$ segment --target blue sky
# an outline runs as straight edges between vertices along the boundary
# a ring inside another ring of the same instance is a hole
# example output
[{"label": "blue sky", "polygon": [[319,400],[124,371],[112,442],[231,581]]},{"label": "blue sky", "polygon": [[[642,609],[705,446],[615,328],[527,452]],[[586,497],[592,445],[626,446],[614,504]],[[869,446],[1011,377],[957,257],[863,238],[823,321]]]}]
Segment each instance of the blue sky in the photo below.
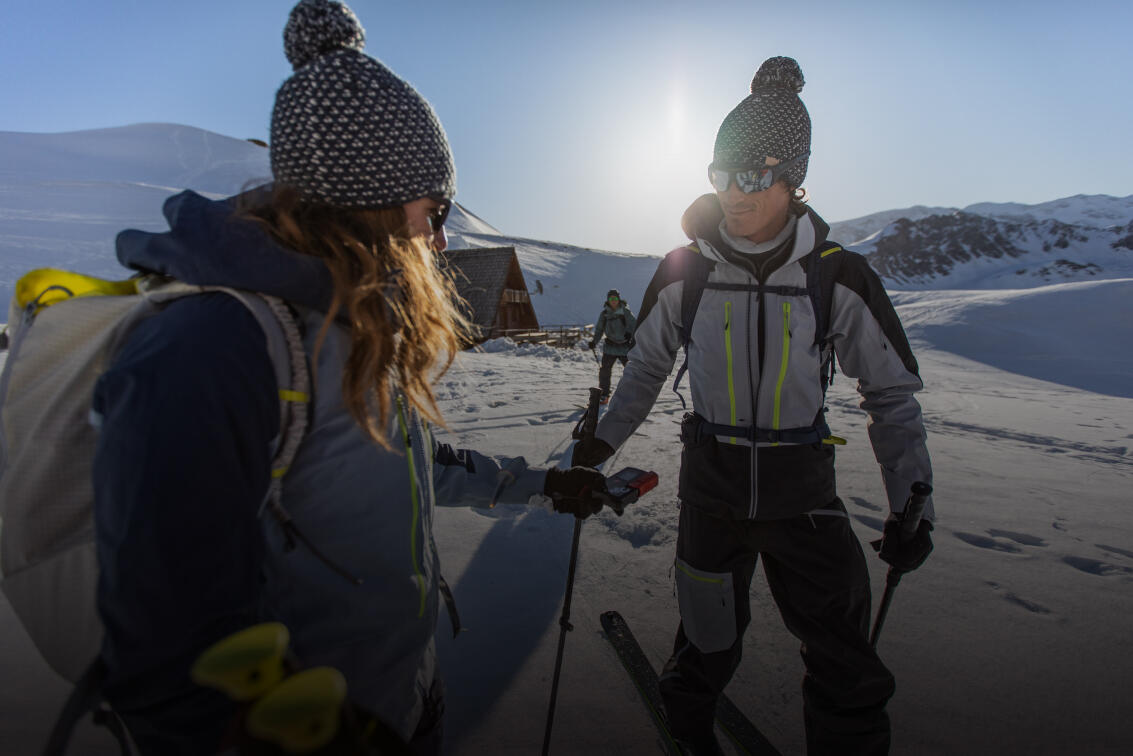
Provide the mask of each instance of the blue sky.
[{"label": "blue sky", "polygon": [[[753,72],[767,56],[789,55],[798,59],[808,82],[802,94],[815,126],[807,184],[812,206],[830,222],[916,204],[960,207],[980,201],[1041,202],[1075,194],[1133,195],[1133,44],[1133,2],[884,2],[590,2],[409,2],[358,0],[351,4],[367,31],[367,51],[404,77],[432,102],[447,130],[458,163],[458,200],[506,233],[625,251],[662,253],[680,243],[679,214],[707,186],[705,172],[718,123],[745,96]],[[235,137],[266,138],[274,92],[290,72],[280,39],[291,1],[42,0],[7,4],[0,30],[0,131],[56,132],[158,121],[188,124]]]}]

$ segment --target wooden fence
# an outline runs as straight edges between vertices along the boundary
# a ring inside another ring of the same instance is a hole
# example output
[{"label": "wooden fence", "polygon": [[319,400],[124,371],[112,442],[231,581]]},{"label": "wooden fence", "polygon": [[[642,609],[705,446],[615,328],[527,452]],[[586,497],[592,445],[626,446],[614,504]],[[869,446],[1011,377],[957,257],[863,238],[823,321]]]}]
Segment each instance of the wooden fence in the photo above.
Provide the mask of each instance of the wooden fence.
[{"label": "wooden fence", "polygon": [[493,329],[487,334],[487,338],[497,338],[504,337],[509,338],[518,343],[541,344],[561,348],[570,348],[574,346],[580,341],[588,341],[593,335],[593,325],[580,326],[574,325],[557,325],[544,327],[537,330],[509,330]]}]

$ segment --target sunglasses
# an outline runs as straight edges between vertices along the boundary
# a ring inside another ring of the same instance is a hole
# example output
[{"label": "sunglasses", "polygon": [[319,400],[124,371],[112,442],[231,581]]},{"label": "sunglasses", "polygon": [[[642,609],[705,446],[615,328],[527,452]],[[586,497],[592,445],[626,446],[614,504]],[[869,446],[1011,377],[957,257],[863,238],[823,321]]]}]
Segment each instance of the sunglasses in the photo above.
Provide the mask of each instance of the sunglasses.
[{"label": "sunglasses", "polygon": [[432,231],[435,234],[442,230],[446,221],[452,206],[451,200],[441,197],[431,197],[434,201],[438,202],[438,206],[428,213],[427,217]]},{"label": "sunglasses", "polygon": [[710,182],[715,190],[721,193],[727,191],[733,179],[742,192],[749,193],[767,190],[790,168],[798,162],[808,156],[810,152],[799,155],[789,160],[772,166],[762,165],[756,167],[740,170],[730,170],[716,167],[714,163],[708,166],[708,175]]}]

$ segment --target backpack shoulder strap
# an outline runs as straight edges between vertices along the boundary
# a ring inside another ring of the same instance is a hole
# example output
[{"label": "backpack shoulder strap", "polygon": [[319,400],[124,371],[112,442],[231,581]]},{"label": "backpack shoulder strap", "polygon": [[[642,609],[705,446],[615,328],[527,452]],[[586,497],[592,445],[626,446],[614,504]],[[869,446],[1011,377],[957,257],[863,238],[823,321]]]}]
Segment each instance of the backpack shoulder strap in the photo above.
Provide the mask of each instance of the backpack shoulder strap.
[{"label": "backpack shoulder strap", "polygon": [[684,255],[683,282],[681,300],[681,313],[680,340],[685,353],[684,361],[677,374],[672,389],[681,401],[683,408],[687,408],[684,398],[679,391],[679,385],[688,367],[688,346],[690,342],[693,325],[708,278],[715,265],[702,254],[697,243],[693,242],[685,247],[693,253]]},{"label": "backpack shoulder strap", "polygon": [[823,395],[833,379],[835,366],[833,351],[830,347],[828,334],[831,316],[833,294],[839,257],[837,253],[844,251],[841,246],[831,242],[825,242],[806,257],[806,288],[812,303],[816,323],[814,344],[817,345],[823,357],[822,367],[820,371]]},{"label": "backpack shoulder strap", "polygon": [[268,506],[278,515],[277,508],[281,508],[281,480],[290,467],[307,428],[312,387],[302,335],[296,316],[286,302],[277,297],[228,287],[198,286],[175,281],[157,279],[138,284],[138,291],[152,301],[162,303],[184,296],[209,292],[223,292],[243,304],[259,324],[265,336],[267,349],[276,375],[280,405],[280,434],[272,464],[271,484],[260,510]]}]

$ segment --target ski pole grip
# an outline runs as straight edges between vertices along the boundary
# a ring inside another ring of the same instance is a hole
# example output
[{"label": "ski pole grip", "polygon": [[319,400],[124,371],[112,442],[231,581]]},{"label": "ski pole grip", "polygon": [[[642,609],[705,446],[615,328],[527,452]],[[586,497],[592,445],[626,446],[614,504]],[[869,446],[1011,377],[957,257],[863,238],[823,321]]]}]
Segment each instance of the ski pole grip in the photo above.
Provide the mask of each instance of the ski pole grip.
[{"label": "ski pole grip", "polygon": [[932,485],[918,481],[911,485],[911,495],[906,504],[901,521],[901,541],[909,541],[914,537],[928,499],[932,492]]}]

